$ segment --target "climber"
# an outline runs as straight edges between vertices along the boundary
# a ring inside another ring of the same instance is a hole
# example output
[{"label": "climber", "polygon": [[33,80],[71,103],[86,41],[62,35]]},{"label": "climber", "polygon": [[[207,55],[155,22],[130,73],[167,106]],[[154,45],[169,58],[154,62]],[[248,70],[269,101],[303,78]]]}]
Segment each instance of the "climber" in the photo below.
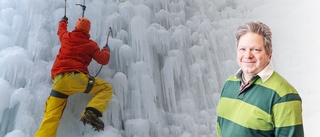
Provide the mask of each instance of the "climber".
[{"label": "climber", "polygon": [[104,65],[108,64],[110,57],[110,49],[107,43],[101,51],[96,42],[90,39],[90,35],[89,32],[91,27],[91,23],[89,19],[82,17],[77,20],[75,28],[71,33],[67,31],[68,18],[64,16],[59,23],[58,34],[61,44],[58,55],[57,55],[51,71],[51,75],[53,80],[53,84],[51,92],[46,102],[44,114],[42,122],[35,136],[36,137],[55,137],[60,120],[67,102],[68,96],[81,92],[94,95],[90,102],[87,105],[85,109],[82,113],[81,121],[85,124],[91,125],[96,132],[104,129],[104,122],[98,117],[102,117],[103,112],[105,111],[112,96],[112,86],[102,79],[89,75],[88,66],[93,59],[97,61],[100,64]]}]

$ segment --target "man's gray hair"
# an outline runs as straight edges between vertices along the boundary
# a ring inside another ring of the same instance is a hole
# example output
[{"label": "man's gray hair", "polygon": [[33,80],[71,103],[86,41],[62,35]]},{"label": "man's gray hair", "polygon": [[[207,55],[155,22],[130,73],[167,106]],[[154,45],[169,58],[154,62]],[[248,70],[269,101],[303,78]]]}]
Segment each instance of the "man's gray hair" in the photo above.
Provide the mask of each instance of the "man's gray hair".
[{"label": "man's gray hair", "polygon": [[272,33],[269,27],[263,23],[258,21],[252,21],[239,26],[236,32],[236,43],[238,47],[239,40],[241,37],[242,36],[249,32],[256,33],[262,36],[263,36],[264,44],[265,49],[268,55],[269,53],[269,56],[272,52]]}]

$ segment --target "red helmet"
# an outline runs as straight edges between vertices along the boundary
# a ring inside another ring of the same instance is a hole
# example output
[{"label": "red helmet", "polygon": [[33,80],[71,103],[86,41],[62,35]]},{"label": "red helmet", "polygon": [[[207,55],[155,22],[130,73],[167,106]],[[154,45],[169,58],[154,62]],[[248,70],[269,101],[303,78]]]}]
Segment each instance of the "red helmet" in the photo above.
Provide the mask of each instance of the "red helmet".
[{"label": "red helmet", "polygon": [[89,19],[83,17],[81,18],[80,18],[77,20],[75,28],[78,29],[83,29],[87,31],[88,32],[89,32],[91,27],[91,23]]}]

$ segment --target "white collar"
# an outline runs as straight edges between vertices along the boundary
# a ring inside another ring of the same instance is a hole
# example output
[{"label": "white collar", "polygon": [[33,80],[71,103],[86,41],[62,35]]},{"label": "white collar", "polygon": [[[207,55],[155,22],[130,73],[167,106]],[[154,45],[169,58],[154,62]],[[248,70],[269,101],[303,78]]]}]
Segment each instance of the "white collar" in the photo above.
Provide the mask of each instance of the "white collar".
[{"label": "white collar", "polygon": [[[264,69],[257,74],[262,80],[263,83],[267,81],[271,76],[273,74],[274,70],[270,63],[264,68]],[[241,79],[241,76],[243,72],[241,69],[242,68],[240,68],[235,75],[236,78]]]}]

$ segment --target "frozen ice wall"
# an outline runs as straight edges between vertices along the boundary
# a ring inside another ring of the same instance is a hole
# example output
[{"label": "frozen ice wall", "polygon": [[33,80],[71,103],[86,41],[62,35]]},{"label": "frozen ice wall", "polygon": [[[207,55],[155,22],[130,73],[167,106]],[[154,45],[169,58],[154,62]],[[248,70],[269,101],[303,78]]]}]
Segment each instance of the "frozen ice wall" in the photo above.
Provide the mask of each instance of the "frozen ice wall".
[{"label": "frozen ice wall", "polygon": [[[320,22],[311,22],[316,15],[314,11],[315,0],[303,3],[296,0],[287,0],[263,2],[259,0],[115,0],[86,0],[86,7],[85,16],[92,21],[91,36],[102,48],[106,42],[109,26],[113,29],[108,41],[111,48],[111,59],[109,64],[103,67],[98,76],[113,85],[114,92],[112,100],[102,118],[106,125],[105,131],[95,133],[90,126],[85,126],[79,121],[81,113],[92,96],[84,94],[77,94],[70,97],[59,126],[57,137],[64,137],[211,137],[215,136],[215,107],[218,101],[221,87],[227,77],[236,71],[234,33],[238,25],[249,20],[261,20],[269,24],[274,32],[274,45],[282,45],[275,48],[273,65],[293,83],[306,99],[311,106],[305,105],[304,116],[312,116],[306,119],[307,135],[311,137],[316,126],[313,121],[320,122],[316,115],[320,111],[314,111],[315,104],[320,102],[307,100],[313,96],[318,95],[317,89],[310,85],[302,85],[301,80],[305,79],[312,80],[313,74],[319,69],[307,57],[309,53],[301,53],[306,45],[308,51],[314,54],[318,53],[319,49],[315,31],[310,27]],[[56,32],[59,21],[64,14],[64,0],[0,0],[0,127],[0,137],[32,137],[36,131],[42,119],[45,102],[51,90],[50,70],[60,45]],[[74,5],[83,2],[82,0],[67,0],[67,16],[69,20],[69,31],[73,30],[75,22],[81,15],[81,7]],[[93,61],[89,67],[91,75],[97,75],[100,65]],[[307,69],[311,64],[312,70],[304,75],[301,69]],[[303,34],[306,29],[308,33],[308,41]],[[320,56],[316,55],[312,60],[318,60]],[[307,81],[312,84],[317,81]],[[294,25],[289,24],[297,20]],[[297,58],[298,62],[290,58]]]}]

